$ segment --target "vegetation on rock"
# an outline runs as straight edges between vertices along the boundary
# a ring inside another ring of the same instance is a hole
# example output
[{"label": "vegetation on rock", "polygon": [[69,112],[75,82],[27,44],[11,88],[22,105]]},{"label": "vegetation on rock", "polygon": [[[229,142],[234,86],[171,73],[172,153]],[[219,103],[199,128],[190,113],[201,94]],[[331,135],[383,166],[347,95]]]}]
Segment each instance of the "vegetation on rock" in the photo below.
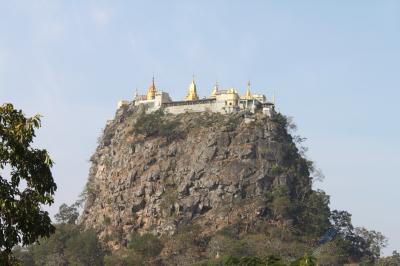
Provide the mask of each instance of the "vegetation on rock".
[{"label": "vegetation on rock", "polygon": [[75,223],[77,210],[76,206],[69,206],[62,204],[56,217],[62,217],[59,224],[55,224],[55,233],[48,237],[42,238],[36,243],[25,248],[17,247],[14,249],[14,253],[19,260],[26,266],[43,265],[47,266],[58,265],[80,265],[84,266],[88,265],[92,266],[99,265],[103,265],[105,251],[98,240],[97,235],[93,230],[83,230],[80,226]]}]

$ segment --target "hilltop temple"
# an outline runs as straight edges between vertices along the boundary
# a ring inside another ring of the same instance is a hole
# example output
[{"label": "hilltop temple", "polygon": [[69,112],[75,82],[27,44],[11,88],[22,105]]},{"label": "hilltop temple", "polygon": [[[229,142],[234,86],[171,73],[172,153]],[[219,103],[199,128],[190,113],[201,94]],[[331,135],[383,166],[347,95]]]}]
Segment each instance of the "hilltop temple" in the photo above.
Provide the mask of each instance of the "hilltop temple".
[{"label": "hilltop temple", "polygon": [[[168,113],[175,114],[179,114],[187,112],[216,112],[226,114],[240,111],[241,110],[248,110],[253,113],[262,112],[270,117],[274,111],[274,102],[268,101],[265,95],[261,94],[252,94],[251,91],[250,82],[248,82],[245,95],[240,96],[237,90],[233,88],[222,90],[219,89],[218,83],[216,83],[209,97],[200,98],[197,92],[197,88],[194,78],[189,86],[187,95],[184,101],[173,101],[168,93],[156,89],[154,77],[152,83],[149,87],[146,95],[139,95],[136,93],[134,100],[134,105],[146,105],[148,112],[152,112],[161,109]],[[122,101],[118,103],[118,108],[130,102]]]}]

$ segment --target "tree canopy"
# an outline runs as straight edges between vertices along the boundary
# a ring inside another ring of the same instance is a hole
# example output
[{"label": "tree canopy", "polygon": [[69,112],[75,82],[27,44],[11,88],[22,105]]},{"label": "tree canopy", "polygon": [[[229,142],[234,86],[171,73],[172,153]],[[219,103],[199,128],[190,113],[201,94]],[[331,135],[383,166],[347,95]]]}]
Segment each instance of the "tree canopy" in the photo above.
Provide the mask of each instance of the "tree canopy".
[{"label": "tree canopy", "polygon": [[55,216],[55,218],[58,223],[65,224],[75,224],[76,221],[79,215],[79,213],[75,204],[68,206],[68,205],[64,203],[59,208],[59,214],[58,212]]},{"label": "tree canopy", "polygon": [[53,202],[53,197],[56,187],[51,171],[53,163],[45,149],[39,149],[31,146],[35,136],[35,130],[41,126],[40,115],[29,118],[25,117],[22,111],[14,109],[13,104],[5,104],[0,107],[0,265],[10,265],[12,248],[18,244],[27,245],[35,242],[40,236],[49,236],[54,230],[48,212],[42,210],[41,205],[51,205]]}]

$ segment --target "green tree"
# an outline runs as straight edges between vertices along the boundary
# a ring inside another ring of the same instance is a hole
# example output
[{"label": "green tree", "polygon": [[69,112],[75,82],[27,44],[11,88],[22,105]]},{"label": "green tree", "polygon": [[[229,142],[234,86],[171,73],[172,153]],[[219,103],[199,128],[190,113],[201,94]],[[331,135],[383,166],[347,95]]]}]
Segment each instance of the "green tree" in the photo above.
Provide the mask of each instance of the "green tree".
[{"label": "green tree", "polygon": [[387,240],[385,236],[384,236],[379,232],[372,230],[368,230],[362,227],[361,228],[357,228],[355,229],[355,233],[361,240],[362,238],[362,245],[359,247],[363,255],[362,261],[364,261],[368,263],[372,263],[378,260],[380,256],[381,251],[387,244]]},{"label": "green tree", "polygon": [[266,199],[270,206],[271,211],[273,218],[278,219],[285,219],[290,217],[292,210],[292,203],[290,198],[289,191],[288,187],[285,185],[282,185],[274,187],[272,191],[266,195]]},{"label": "green tree", "polygon": [[67,242],[65,252],[67,260],[70,265],[77,265],[88,266],[103,265],[104,252],[99,241],[95,232],[91,230],[87,230],[78,233],[80,234],[73,235]]},{"label": "green tree", "polygon": [[381,249],[387,245],[387,239],[380,232],[370,231],[364,228],[354,228],[351,221],[351,214],[345,211],[340,211],[334,210],[331,214],[331,222],[333,226],[338,232],[337,237],[338,239],[335,241],[340,249],[345,250],[349,257],[362,263],[368,265],[375,263],[380,256]]},{"label": "green tree", "polygon": [[379,260],[376,265],[381,266],[396,266],[400,265],[400,253],[396,251],[393,251],[392,256],[388,256],[380,259]]},{"label": "green tree", "polygon": [[36,265],[73,265],[92,266],[103,265],[104,252],[98,239],[96,233],[90,230],[83,231],[78,225],[70,224],[57,224],[55,233],[48,238],[43,239],[37,244],[32,245],[28,248],[31,253]]},{"label": "green tree", "polygon": [[21,110],[15,110],[12,104],[5,104],[0,107],[0,221],[0,265],[10,265],[12,260],[11,253],[14,246],[20,243],[23,245],[33,244],[40,236],[48,236],[55,231],[48,213],[42,210],[40,205],[49,205],[53,203],[53,196],[56,189],[56,185],[53,179],[50,169],[54,165],[46,150],[31,147],[35,133],[35,129],[40,128],[40,116],[37,115],[31,118],[26,118]]},{"label": "green tree", "polygon": [[292,205],[292,215],[295,221],[295,223],[298,229],[311,238],[318,238],[323,235],[326,231],[331,225],[329,219],[330,215],[329,202],[329,196],[325,194],[325,192],[321,190],[317,190],[315,191],[311,189],[300,198],[294,197]]},{"label": "green tree", "polygon": [[59,208],[59,212],[54,216],[56,220],[58,223],[69,224],[75,224],[76,221],[79,215],[78,209],[77,208],[75,204],[69,206],[66,204],[62,204]]},{"label": "green tree", "polygon": [[39,243],[31,245],[28,248],[31,252],[34,259],[36,265],[67,265],[68,261],[65,252],[67,245],[68,239],[80,233],[76,225],[66,224],[59,224],[61,225],[56,225],[56,229],[54,234],[47,238],[40,239]]},{"label": "green tree", "polygon": [[47,238],[41,238],[38,243],[28,246],[28,254],[19,252],[18,258],[25,261],[27,257],[31,256],[33,259],[36,265],[88,265],[92,266],[99,265],[103,265],[104,252],[95,232],[91,230],[83,230],[80,226],[75,224],[77,214],[76,203],[69,207],[65,204],[62,204],[59,209],[59,212],[55,215],[60,223],[55,225],[56,230],[54,234]]},{"label": "green tree", "polygon": [[330,219],[334,229],[339,233],[345,236],[348,235],[352,234],[354,228],[351,221],[351,214],[345,211],[332,210]]}]

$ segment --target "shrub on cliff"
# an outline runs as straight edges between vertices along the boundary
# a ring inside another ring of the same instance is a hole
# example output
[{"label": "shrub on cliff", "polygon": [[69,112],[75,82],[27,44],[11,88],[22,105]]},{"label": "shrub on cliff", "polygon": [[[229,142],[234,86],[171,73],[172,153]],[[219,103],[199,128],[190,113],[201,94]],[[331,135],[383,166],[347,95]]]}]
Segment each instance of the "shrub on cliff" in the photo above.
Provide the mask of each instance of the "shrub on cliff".
[{"label": "shrub on cliff", "polygon": [[157,237],[149,233],[142,235],[136,234],[131,235],[131,239],[128,244],[128,248],[123,248],[109,255],[105,256],[104,261],[105,266],[124,266],[133,265],[137,266],[144,265],[157,265],[157,263],[154,263],[164,246],[161,240]]},{"label": "shrub on cliff", "polygon": [[134,234],[128,244],[128,248],[133,250],[138,253],[147,258],[152,257],[158,256],[163,248],[163,244],[159,238],[149,233],[147,233],[143,235]]},{"label": "shrub on cliff", "polygon": [[151,113],[146,114],[145,112],[141,113],[137,119],[132,129],[135,134],[141,134],[147,137],[156,136],[171,137],[179,133],[178,128],[180,124],[177,120],[170,120],[166,119],[165,113],[161,110],[156,111]]},{"label": "shrub on cliff", "polygon": [[145,263],[144,258],[137,254],[131,250],[126,249],[122,249],[113,253],[106,256],[105,255],[104,261],[104,265],[107,266],[132,266],[130,265],[140,266],[145,265]]}]

